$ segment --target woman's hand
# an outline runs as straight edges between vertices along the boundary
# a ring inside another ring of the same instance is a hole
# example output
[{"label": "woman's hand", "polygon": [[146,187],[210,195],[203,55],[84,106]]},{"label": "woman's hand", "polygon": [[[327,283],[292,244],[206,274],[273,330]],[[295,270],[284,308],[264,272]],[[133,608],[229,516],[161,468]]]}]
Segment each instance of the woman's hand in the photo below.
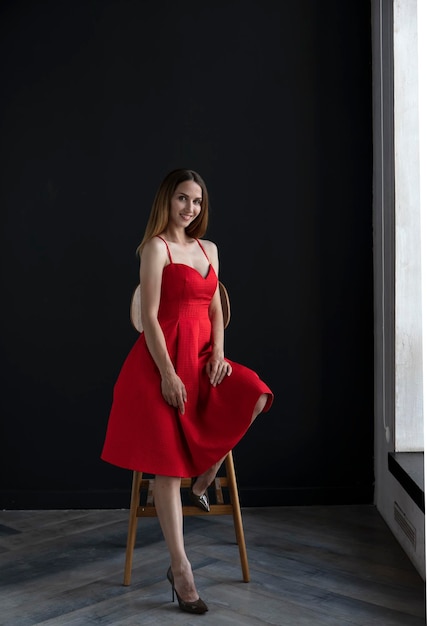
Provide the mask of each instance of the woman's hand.
[{"label": "woman's hand", "polygon": [[206,371],[211,383],[214,387],[222,382],[225,376],[230,376],[232,372],[232,368],[230,364],[222,357],[216,356],[212,354],[206,366]]},{"label": "woman's hand", "polygon": [[173,373],[174,374],[169,374],[162,379],[161,384],[161,389],[164,400],[171,406],[177,408],[182,415],[185,411],[185,403],[187,400],[187,394],[185,386],[177,374]]}]

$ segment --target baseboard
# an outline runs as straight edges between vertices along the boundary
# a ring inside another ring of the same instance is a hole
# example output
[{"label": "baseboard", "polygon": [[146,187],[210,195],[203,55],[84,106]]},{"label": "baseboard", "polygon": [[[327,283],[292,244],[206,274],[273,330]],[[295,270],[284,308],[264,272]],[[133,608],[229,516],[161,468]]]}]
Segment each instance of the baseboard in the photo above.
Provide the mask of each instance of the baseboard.
[{"label": "baseboard", "polygon": [[69,491],[59,491],[11,490],[0,492],[0,510],[59,510],[100,509],[118,509],[129,508],[130,498],[130,486],[129,490]]},{"label": "baseboard", "polygon": [[324,505],[373,504],[374,498],[374,489],[372,485],[368,487],[300,488],[272,488],[268,489],[250,488],[245,488],[240,490],[240,501],[242,507],[268,506],[299,506]]},{"label": "baseboard", "polygon": [[[34,510],[121,509],[129,508],[130,492],[130,490],[104,491],[48,491],[12,490],[0,492],[0,510]],[[373,504],[373,487],[350,487],[348,488],[254,488],[242,488],[239,491],[241,507],[292,506],[328,505]]]}]

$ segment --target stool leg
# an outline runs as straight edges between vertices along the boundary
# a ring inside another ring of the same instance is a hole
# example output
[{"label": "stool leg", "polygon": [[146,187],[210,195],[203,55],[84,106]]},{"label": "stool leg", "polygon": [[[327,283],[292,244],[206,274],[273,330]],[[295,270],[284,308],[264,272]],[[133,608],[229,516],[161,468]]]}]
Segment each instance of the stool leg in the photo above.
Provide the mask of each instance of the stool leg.
[{"label": "stool leg", "polygon": [[227,480],[229,489],[230,499],[232,507],[236,537],[239,548],[240,557],[243,577],[244,582],[249,582],[250,578],[248,561],[243,527],[239,497],[238,492],[235,472],[232,452],[230,451],[226,458],[226,464]]},{"label": "stool leg", "polygon": [[132,565],[134,546],[135,546],[137,526],[137,510],[140,503],[140,483],[141,485],[142,472],[133,471],[133,476],[130,507],[129,514],[128,532],[125,563],[124,578],[124,585],[126,586],[130,585]]}]

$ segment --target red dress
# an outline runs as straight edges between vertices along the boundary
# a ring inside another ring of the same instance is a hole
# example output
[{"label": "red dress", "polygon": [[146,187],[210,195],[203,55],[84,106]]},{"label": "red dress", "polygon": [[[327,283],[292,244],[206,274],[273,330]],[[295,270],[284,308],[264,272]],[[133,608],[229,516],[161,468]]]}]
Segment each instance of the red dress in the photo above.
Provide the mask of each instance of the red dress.
[{"label": "red dress", "polygon": [[232,374],[215,387],[210,384],[205,368],[211,352],[211,324],[208,313],[209,305],[217,286],[218,278],[211,264],[205,278],[195,269],[187,265],[173,262],[168,248],[170,262],[163,271],[158,317],[172,362],[187,391],[187,399],[184,415],[166,403],[161,393],[161,378],[157,367],[148,349],[143,331],[126,358],[114,387],[113,400],[101,459],[118,466],[147,473],[183,477],[196,476],[204,472],[232,449],[242,437],[249,427],[254,407],[261,394],[266,393],[270,396],[263,411],[270,409],[274,394],[253,370],[227,359],[233,368]]}]

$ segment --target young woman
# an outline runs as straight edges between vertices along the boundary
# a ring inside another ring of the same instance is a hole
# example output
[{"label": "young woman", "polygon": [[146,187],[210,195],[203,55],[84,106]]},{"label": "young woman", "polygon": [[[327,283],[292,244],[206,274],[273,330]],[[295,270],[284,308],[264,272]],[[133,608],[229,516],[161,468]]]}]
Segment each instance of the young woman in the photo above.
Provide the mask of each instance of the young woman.
[{"label": "young woman", "polygon": [[170,566],[167,577],[178,598],[180,609],[192,613],[203,613],[209,609],[198,595],[190,563],[185,552],[181,495],[181,477],[193,477],[190,495],[192,503],[209,511],[208,489],[227,453],[237,444],[257,415],[270,409],[274,394],[253,370],[225,358],[223,317],[218,286],[219,264],[217,247],[213,242],[203,239],[208,223],[208,193],[202,177],[192,170],[180,169],[169,173],[161,184],[155,197],[143,239],[137,250],[140,257],[141,311],[143,331],[124,362],[116,383],[102,456],[105,461],[125,468],[155,475],[155,502],[157,514],[170,556]]}]

